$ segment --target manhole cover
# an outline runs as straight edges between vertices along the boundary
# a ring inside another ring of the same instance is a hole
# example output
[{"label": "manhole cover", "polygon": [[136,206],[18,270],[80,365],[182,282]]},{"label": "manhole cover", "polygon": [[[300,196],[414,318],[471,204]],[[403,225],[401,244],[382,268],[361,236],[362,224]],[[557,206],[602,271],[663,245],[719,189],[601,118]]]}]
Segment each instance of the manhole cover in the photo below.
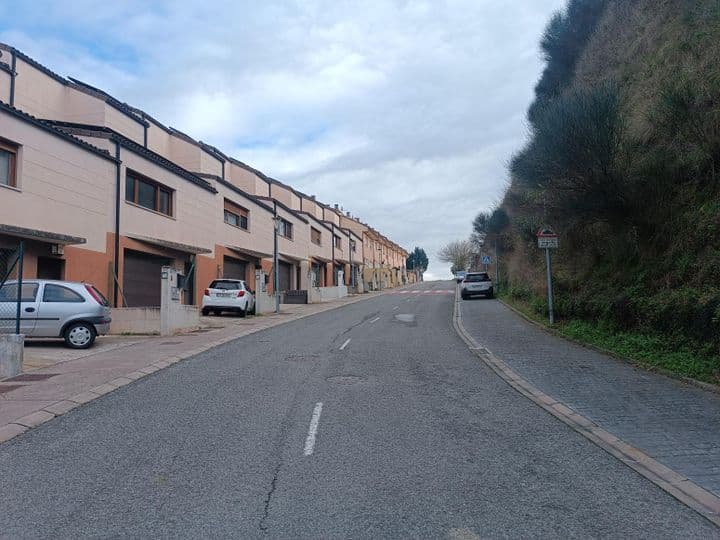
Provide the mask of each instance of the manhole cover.
[{"label": "manhole cover", "polygon": [[396,316],[395,314],[395,319],[401,322],[406,323],[414,323],[415,321],[415,315],[413,314],[397,314]]},{"label": "manhole cover", "polygon": [[18,388],[20,388],[24,386],[25,385],[9,385],[5,386],[0,386],[0,394],[9,392]]},{"label": "manhole cover", "polygon": [[350,375],[345,375],[343,376],[332,376],[327,378],[327,381],[335,384],[346,385],[351,385],[359,383],[365,381],[365,377]]},{"label": "manhole cover", "polygon": [[48,379],[57,375],[58,374],[21,374],[6,380],[12,382],[25,382],[40,381]]},{"label": "manhole cover", "polygon": [[309,361],[314,360],[318,358],[318,355],[313,354],[307,355],[303,355],[300,354],[296,355],[290,355],[285,357],[285,361],[296,362]]}]

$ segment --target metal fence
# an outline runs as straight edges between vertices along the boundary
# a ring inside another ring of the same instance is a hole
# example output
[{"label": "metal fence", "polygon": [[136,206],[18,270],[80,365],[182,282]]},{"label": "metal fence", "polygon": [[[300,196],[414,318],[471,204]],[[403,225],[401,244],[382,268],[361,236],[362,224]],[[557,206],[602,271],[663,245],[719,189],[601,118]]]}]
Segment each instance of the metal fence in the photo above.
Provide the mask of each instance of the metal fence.
[{"label": "metal fence", "polygon": [[22,275],[24,246],[21,241],[16,247],[0,247],[0,334],[19,334],[21,330],[21,310],[24,294],[28,293],[22,283]]}]

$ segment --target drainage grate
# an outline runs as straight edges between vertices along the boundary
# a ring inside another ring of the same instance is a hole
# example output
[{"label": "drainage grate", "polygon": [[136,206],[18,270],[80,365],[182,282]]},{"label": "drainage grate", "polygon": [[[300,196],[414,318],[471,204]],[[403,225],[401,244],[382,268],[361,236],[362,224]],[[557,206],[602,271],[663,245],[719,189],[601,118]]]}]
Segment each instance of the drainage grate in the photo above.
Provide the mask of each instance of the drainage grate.
[{"label": "drainage grate", "polygon": [[184,342],[180,341],[166,341],[168,342],[163,342],[159,344],[161,345],[174,345],[181,344]]},{"label": "drainage grate", "polygon": [[4,386],[0,385],[0,394],[9,392],[16,389],[21,388],[26,385],[10,385]]},{"label": "drainage grate", "polygon": [[12,382],[27,382],[40,381],[48,379],[59,374],[49,374],[36,374],[29,373],[18,375],[6,380]]}]

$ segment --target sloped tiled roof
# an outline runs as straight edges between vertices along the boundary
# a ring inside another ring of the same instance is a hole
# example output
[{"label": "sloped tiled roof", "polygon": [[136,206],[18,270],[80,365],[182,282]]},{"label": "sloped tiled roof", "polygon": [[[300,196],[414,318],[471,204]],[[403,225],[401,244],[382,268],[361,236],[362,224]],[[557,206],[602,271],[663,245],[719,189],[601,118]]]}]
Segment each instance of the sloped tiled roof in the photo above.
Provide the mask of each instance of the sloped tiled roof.
[{"label": "sloped tiled roof", "polygon": [[117,160],[108,152],[95,146],[56,127],[50,122],[43,120],[37,118],[11,106],[1,101],[0,102],[0,110],[28,123],[32,124],[41,129],[76,145],[103,158],[116,162]]},{"label": "sloped tiled roof", "polygon": [[217,191],[210,183],[162,156],[150,150],[110,128],[103,126],[96,126],[92,125],[48,120],[42,122],[47,122],[62,130],[82,130],[107,135],[110,139],[119,143],[125,148],[157,164],[179,176],[193,183],[206,190],[216,193]]}]

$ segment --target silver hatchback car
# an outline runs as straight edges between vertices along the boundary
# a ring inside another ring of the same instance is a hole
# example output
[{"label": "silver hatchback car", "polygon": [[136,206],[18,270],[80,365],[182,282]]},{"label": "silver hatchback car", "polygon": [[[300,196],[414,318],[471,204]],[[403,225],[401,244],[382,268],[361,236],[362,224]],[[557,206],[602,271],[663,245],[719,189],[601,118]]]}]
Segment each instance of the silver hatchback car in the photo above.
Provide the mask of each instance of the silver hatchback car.
[{"label": "silver hatchback car", "polygon": [[[109,304],[103,295],[92,284],[64,281],[30,279],[22,281],[20,312],[20,333],[32,338],[62,337],[68,347],[79,349],[89,348],[94,342],[97,336],[108,333],[111,320]],[[16,281],[7,281],[0,289],[0,333],[15,332],[15,314],[17,307],[17,292],[18,286]]]}]

